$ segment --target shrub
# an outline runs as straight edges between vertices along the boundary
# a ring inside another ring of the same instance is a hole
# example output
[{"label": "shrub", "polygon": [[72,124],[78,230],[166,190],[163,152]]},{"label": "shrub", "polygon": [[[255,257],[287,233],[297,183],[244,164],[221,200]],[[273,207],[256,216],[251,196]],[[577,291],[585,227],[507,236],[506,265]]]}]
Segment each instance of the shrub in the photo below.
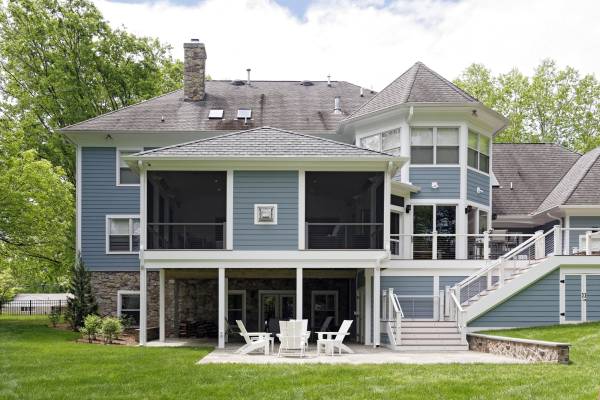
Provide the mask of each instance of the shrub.
[{"label": "shrub", "polygon": [[135,321],[132,316],[128,315],[122,315],[120,319],[123,327],[123,331],[124,329],[125,331],[131,328],[135,323]]},{"label": "shrub", "polygon": [[55,328],[60,321],[61,315],[61,313],[55,309],[52,309],[50,313],[48,315],[49,320],[53,328],[54,327]]},{"label": "shrub", "polygon": [[74,296],[68,299],[67,304],[67,309],[65,314],[65,318],[70,324],[72,329],[76,330],[83,325],[85,317],[90,314],[95,314],[97,311],[97,306],[92,292],[90,274],[85,267],[81,257],[77,257],[77,262],[71,267],[71,276],[69,286],[69,292]]},{"label": "shrub", "polygon": [[84,322],[84,326],[80,330],[81,333],[89,339],[87,340],[91,343],[94,339],[95,340],[98,333],[100,333],[101,328],[103,320],[98,315],[90,314],[85,317]]},{"label": "shrub", "polygon": [[123,329],[122,323],[121,323],[120,319],[112,317],[105,317],[102,321],[101,332],[105,343],[110,344],[112,343],[113,339],[117,339],[118,335],[122,333]]}]

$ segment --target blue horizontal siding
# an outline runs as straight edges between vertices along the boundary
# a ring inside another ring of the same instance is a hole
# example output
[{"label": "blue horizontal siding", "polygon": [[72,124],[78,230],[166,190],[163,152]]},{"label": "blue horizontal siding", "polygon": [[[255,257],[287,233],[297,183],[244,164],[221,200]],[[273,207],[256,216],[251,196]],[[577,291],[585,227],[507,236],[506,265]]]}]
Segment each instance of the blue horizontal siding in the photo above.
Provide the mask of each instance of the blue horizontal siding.
[{"label": "blue horizontal siding", "polygon": [[139,214],[139,187],[131,186],[116,186],[116,149],[109,147],[83,147],[81,153],[81,254],[84,262],[90,270],[101,271],[129,271],[139,269],[139,258],[137,254],[127,255],[106,254],[106,215],[113,214]]},{"label": "blue horizontal siding", "polygon": [[[394,293],[400,296],[433,296],[433,276],[382,276],[380,285],[383,290],[390,288],[394,288]],[[408,298],[400,297],[399,300],[406,318],[411,319],[429,319],[433,318],[433,298]]]},{"label": "blue horizontal siding", "polygon": [[[467,170],[467,200],[488,206],[490,205],[490,176],[468,169]],[[483,192],[481,193],[477,193],[478,186]]]},{"label": "blue horizontal siding", "polygon": [[559,271],[558,269],[544,277],[530,286],[484,314],[468,324],[472,327],[521,327],[559,324]]},{"label": "blue horizontal siding", "polygon": [[568,321],[581,321],[582,317],[581,312],[581,275],[565,275],[565,319]]},{"label": "blue horizontal siding", "polygon": [[600,321],[600,275],[586,275],[587,289],[587,306],[586,304],[587,312],[587,321]]},{"label": "blue horizontal siding", "polygon": [[[293,250],[298,249],[298,171],[235,171],[233,185],[234,189],[233,198],[233,247],[237,250]],[[254,220],[254,204],[278,204],[277,225],[255,225]]]},{"label": "blue horizontal siding", "polygon": [[[410,169],[410,182],[414,185],[420,186],[421,190],[417,193],[412,194],[411,197],[415,199],[454,199],[460,197],[460,167],[416,167],[412,166]],[[431,187],[432,182],[437,182],[439,186],[438,190]]]}]

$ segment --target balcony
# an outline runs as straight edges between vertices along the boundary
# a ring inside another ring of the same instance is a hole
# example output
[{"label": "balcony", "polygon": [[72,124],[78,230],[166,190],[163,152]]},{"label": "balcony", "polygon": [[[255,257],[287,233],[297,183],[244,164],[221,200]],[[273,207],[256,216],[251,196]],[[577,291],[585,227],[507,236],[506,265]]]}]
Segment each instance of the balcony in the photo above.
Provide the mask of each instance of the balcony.
[{"label": "balcony", "polygon": [[201,250],[226,249],[225,234],[225,229],[226,223],[148,223],[147,230],[147,238],[148,248],[152,250]]},{"label": "balcony", "polygon": [[383,249],[383,223],[307,223],[305,232],[307,248],[312,249],[336,250],[343,249]]},{"label": "balcony", "polygon": [[[515,248],[533,236],[532,234],[512,234],[508,233],[498,234],[489,233],[479,234],[433,234],[394,234],[390,235],[392,259],[438,260],[453,260],[457,259],[480,260],[490,260],[497,259]],[[526,254],[518,254],[523,258],[527,259],[532,255]]]}]

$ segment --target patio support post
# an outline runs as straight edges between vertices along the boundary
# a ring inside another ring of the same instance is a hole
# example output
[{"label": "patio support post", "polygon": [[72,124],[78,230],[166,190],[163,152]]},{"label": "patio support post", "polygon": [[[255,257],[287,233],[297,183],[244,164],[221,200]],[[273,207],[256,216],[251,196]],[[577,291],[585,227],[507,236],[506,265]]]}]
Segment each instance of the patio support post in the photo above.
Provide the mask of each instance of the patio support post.
[{"label": "patio support post", "polygon": [[380,308],[381,291],[380,286],[380,267],[375,267],[373,273],[373,308],[372,312],[373,318],[373,346],[377,348],[380,344],[380,329],[381,325],[380,316],[381,309]]},{"label": "patio support post", "polygon": [[140,267],[140,310],[139,333],[139,344],[143,346],[147,344],[147,272],[145,267],[142,262],[142,264]]},{"label": "patio support post", "polygon": [[159,341],[164,342],[166,337],[165,326],[165,269],[160,269],[159,274]]},{"label": "patio support post", "polygon": [[297,267],[296,270],[296,319],[299,320],[303,319],[303,267]]},{"label": "patio support post", "polygon": [[221,267],[218,270],[218,348],[225,348],[225,268]]},{"label": "patio support post", "polygon": [[364,340],[366,345],[372,344],[372,325],[371,311],[373,302],[372,297],[372,276],[371,269],[365,269],[365,299],[363,300],[365,303],[365,308],[364,306],[365,314],[363,320],[365,335]]}]

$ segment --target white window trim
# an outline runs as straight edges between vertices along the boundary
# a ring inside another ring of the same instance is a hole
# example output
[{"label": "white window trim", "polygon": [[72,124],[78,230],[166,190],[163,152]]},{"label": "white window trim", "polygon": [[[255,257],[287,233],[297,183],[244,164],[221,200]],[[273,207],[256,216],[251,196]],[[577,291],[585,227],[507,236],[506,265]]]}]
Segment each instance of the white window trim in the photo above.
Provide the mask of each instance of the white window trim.
[{"label": "white window trim", "polygon": [[384,148],[383,141],[383,134],[394,131],[398,131],[398,134],[400,138],[400,141],[402,141],[402,136],[403,130],[401,126],[392,128],[368,133],[357,137],[357,146],[363,148],[362,144],[362,140],[376,136],[379,138],[380,152],[388,152],[393,150],[402,148],[402,144],[398,145],[398,146],[387,149]]},{"label": "white window trim", "polygon": [[[466,163],[467,169],[489,176],[492,170],[491,162],[491,158],[492,146],[493,138],[488,136],[473,128],[469,127],[467,131],[467,158]],[[489,144],[487,158],[488,156],[488,173],[480,169],[480,154],[482,154],[480,150],[480,137],[485,135],[489,140]],[[477,168],[473,167],[468,164],[468,149],[475,150],[477,153]],[[468,134],[471,132],[477,135],[477,149],[472,149],[468,144]]]},{"label": "white window trim", "polygon": [[[247,309],[246,302],[247,296],[246,291],[247,290],[244,289],[240,290],[230,290],[228,291],[228,295],[242,295],[242,320],[244,324],[245,325],[246,325]],[[230,326],[236,326],[236,325],[235,321],[228,321]],[[229,315],[230,306],[229,308],[229,302],[228,300],[227,315],[228,317]]]},{"label": "white window trim", "polygon": [[[460,126],[448,125],[437,125],[431,126],[411,125],[409,131],[409,139],[410,147],[409,152],[412,148],[412,128],[429,128],[433,130],[432,136],[433,158],[433,164],[413,164],[411,156],[411,166],[422,167],[455,167],[460,166]],[[437,140],[437,131],[439,128],[446,129],[457,129],[458,135],[458,144],[455,146],[442,145],[442,147],[457,147],[459,152],[458,156],[458,161],[455,163],[437,163],[437,149],[438,145]],[[429,147],[427,146],[423,146],[415,145],[415,147]]]},{"label": "white window trim", "polygon": [[139,187],[140,183],[131,184],[121,183],[120,180],[120,166],[121,152],[124,151],[131,151],[140,152],[144,150],[139,148],[118,147],[120,148],[116,148],[116,186],[121,187]]},{"label": "white window trim", "polygon": [[[117,315],[120,319],[122,315],[122,295],[140,295],[140,291],[138,290],[118,290],[117,293]],[[140,307],[140,311],[141,313],[141,309]]]},{"label": "white window trim", "polygon": [[[259,225],[277,225],[278,215],[278,209],[277,204],[254,204],[254,224]],[[259,216],[258,209],[261,207],[273,207],[273,209],[274,217],[272,222],[263,222],[259,221]]]},{"label": "white window trim", "polygon": [[[106,215],[105,220],[105,253],[113,255],[116,254],[138,254],[140,251],[110,251],[110,243],[109,239],[110,233],[110,219],[130,219],[130,229],[131,227],[131,221],[134,219],[140,219],[140,230],[142,229],[140,215],[138,214],[109,214],[111,215]],[[141,236],[142,236],[140,231],[140,245],[141,243]]]}]

